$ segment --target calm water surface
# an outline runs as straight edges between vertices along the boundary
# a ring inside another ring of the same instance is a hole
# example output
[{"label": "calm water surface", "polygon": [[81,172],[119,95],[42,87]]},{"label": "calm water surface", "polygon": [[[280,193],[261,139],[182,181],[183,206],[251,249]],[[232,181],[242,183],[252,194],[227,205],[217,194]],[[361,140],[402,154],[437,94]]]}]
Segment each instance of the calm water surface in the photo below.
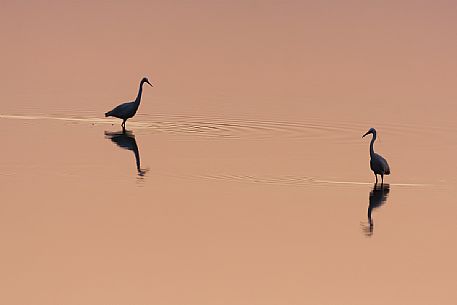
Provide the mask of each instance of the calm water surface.
[{"label": "calm water surface", "polygon": [[180,116],[141,116],[128,124],[129,133],[120,132],[119,122],[82,116],[4,116],[0,118],[4,145],[0,171],[2,198],[0,218],[4,293],[12,303],[77,304],[82,302],[124,304],[288,304],[321,303],[382,304],[398,302],[421,304],[452,304],[456,297],[456,247],[455,197],[457,188],[452,160],[455,143],[443,140],[451,137],[455,129],[438,127],[420,136],[418,126],[387,126],[379,129],[379,142],[374,147],[391,162],[392,172],[383,188],[373,186],[374,177],[369,169],[368,140],[360,137],[365,131],[364,122],[335,124],[315,119],[299,122],[271,121]]},{"label": "calm water surface", "polygon": [[[457,304],[457,188],[456,139],[457,1],[295,1],[203,1],[60,1],[40,1],[0,1],[0,9],[0,124],[1,148],[0,169],[0,304],[73,305],[87,304],[146,305],[222,305]],[[136,97],[139,80],[146,75],[155,87],[144,88],[142,103],[136,117],[127,123],[128,134],[120,132],[120,121],[101,118],[106,111]],[[388,159],[392,172],[383,188],[373,187],[374,177],[369,168],[369,139],[360,137],[372,126],[379,132],[375,150]]]}]

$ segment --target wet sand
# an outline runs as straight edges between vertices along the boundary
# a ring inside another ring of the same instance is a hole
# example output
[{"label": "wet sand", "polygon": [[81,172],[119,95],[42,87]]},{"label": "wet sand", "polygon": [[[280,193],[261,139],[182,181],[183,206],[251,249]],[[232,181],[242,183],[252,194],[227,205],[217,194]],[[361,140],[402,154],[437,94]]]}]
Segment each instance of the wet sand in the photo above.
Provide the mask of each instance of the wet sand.
[{"label": "wet sand", "polygon": [[[405,303],[412,304],[452,304],[455,299],[456,247],[455,196],[457,188],[451,167],[453,144],[441,144],[439,157],[432,162],[420,162],[429,157],[437,149],[424,143],[435,141],[430,137],[421,142],[409,142],[404,139],[414,137],[409,128],[388,126],[381,129],[376,149],[385,155],[391,163],[392,175],[387,177],[385,189],[373,189],[374,178],[369,168],[368,140],[360,137],[365,130],[358,124],[344,126],[313,120],[298,122],[265,121],[158,115],[141,117],[127,124],[129,134],[120,133],[119,122],[91,117],[2,116],[3,157],[0,166],[2,197],[0,227],[3,299],[10,304],[229,304],[367,304]],[[433,137],[451,137],[449,129],[437,129]],[[370,208],[373,222],[371,229],[367,217]],[[416,152],[411,157],[405,150]]]}]

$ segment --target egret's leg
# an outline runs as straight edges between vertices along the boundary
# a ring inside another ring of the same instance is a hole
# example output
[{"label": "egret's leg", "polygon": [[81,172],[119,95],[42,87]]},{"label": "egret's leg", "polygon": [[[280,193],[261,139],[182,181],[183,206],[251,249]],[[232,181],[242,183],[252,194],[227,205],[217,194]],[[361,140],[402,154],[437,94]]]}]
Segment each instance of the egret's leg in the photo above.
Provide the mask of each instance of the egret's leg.
[{"label": "egret's leg", "polygon": [[378,182],[377,174],[375,174],[376,181],[375,182],[375,186]]},{"label": "egret's leg", "polygon": [[385,175],[381,174],[382,181],[381,185],[383,185],[383,176]]}]

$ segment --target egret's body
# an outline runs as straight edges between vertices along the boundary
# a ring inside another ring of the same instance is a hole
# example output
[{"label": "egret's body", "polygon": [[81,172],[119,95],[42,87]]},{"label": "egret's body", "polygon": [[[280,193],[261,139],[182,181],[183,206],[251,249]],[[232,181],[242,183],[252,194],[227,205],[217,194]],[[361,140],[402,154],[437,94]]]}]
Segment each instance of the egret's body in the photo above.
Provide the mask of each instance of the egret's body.
[{"label": "egret's body", "polygon": [[361,137],[364,137],[369,134],[373,134],[372,141],[371,139],[370,146],[370,167],[374,173],[376,178],[376,184],[378,181],[377,175],[381,175],[382,182],[383,184],[383,179],[384,175],[389,175],[390,173],[390,168],[385,158],[384,158],[380,155],[375,153],[373,148],[375,140],[376,140],[377,136],[376,130],[374,128],[370,128],[370,130]]},{"label": "egret's body", "polygon": [[140,83],[138,94],[136,98],[133,102],[130,102],[124,103],[105,113],[105,117],[109,117],[110,116],[122,119],[123,121],[121,125],[124,130],[125,128],[125,124],[126,120],[134,116],[136,113],[139,107],[142,95],[143,85],[145,83],[147,83],[152,86],[148,80],[147,78],[143,78]]}]

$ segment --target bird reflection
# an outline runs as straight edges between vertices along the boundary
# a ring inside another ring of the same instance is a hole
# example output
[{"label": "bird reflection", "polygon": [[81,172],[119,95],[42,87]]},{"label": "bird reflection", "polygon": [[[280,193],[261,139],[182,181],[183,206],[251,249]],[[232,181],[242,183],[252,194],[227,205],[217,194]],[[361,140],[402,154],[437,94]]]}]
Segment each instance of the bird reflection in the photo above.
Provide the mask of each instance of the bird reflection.
[{"label": "bird reflection", "polygon": [[147,170],[142,169],[140,163],[140,156],[137,144],[134,135],[131,131],[125,130],[117,132],[111,132],[105,131],[105,135],[107,139],[109,139],[113,142],[118,146],[124,149],[130,150],[134,152],[135,157],[138,176],[142,177],[146,174]]},{"label": "bird reflection", "polygon": [[372,236],[374,228],[374,224],[372,216],[373,209],[379,208],[381,206],[386,202],[388,195],[390,191],[390,187],[389,184],[375,184],[369,195],[369,203],[367,215],[368,217],[368,226],[364,228],[364,231],[367,236]]}]

